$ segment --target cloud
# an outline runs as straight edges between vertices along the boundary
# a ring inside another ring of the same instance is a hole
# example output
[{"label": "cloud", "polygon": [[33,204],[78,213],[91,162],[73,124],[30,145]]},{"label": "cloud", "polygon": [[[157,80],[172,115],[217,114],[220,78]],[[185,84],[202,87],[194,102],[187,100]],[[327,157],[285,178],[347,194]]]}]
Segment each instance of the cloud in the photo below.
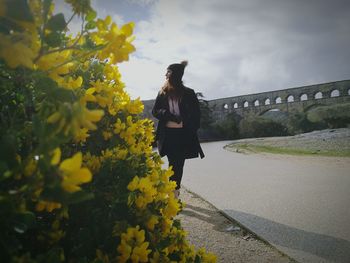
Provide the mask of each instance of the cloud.
[{"label": "cloud", "polygon": [[[344,68],[350,56],[345,44],[349,42],[348,28],[343,25],[349,24],[349,8],[344,1],[334,1],[331,6],[327,1],[308,2],[292,1],[184,1],[160,1],[154,5],[151,19],[138,24],[135,44],[138,50],[137,56],[132,56],[129,67],[125,66],[125,70],[131,70],[142,61],[144,67],[152,68],[137,89],[143,89],[143,97],[151,98],[162,82],[162,75],[158,76],[159,66],[163,65],[165,71],[166,65],[186,58],[190,62],[184,77],[186,84],[203,93],[209,98],[213,98],[266,91],[348,78],[349,74]],[[128,78],[124,79],[132,91],[136,81]],[[155,86],[157,77],[159,85]],[[333,16],[326,14],[333,13]]]},{"label": "cloud", "polygon": [[152,4],[156,2],[156,0],[126,0],[129,2],[134,4],[138,4],[144,6],[146,6]]},{"label": "cloud", "polygon": [[164,81],[165,70],[169,64],[186,59],[190,62],[184,76],[185,84],[203,94],[209,99],[247,94],[345,79],[349,79],[348,62],[350,58],[349,44],[350,40],[350,3],[345,0],[311,0],[307,1],[267,0],[214,0],[179,0],[175,1],[165,0],[128,0],[128,6],[122,1],[99,1],[95,6],[99,13],[107,14],[111,12],[126,21],[136,17],[135,40],[136,52],[131,57],[129,62],[119,65],[128,90],[133,97],[141,96],[142,99],[153,99]]}]

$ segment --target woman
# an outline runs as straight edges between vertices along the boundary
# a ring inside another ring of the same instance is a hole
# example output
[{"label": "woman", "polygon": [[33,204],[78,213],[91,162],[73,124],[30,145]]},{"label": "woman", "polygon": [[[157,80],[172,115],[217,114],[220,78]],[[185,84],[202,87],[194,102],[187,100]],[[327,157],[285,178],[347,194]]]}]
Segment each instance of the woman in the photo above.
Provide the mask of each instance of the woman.
[{"label": "woman", "polygon": [[179,64],[172,64],[167,68],[166,77],[166,82],[158,94],[152,112],[153,116],[159,120],[156,133],[156,137],[159,153],[162,157],[166,155],[168,159],[169,166],[172,166],[174,173],[170,179],[176,182],[175,197],[178,199],[185,160],[190,158],[205,157],[200,146],[197,134],[200,124],[200,110],[198,100],[194,90],[184,86],[182,80],[184,70],[187,65],[187,61],[184,61]]}]

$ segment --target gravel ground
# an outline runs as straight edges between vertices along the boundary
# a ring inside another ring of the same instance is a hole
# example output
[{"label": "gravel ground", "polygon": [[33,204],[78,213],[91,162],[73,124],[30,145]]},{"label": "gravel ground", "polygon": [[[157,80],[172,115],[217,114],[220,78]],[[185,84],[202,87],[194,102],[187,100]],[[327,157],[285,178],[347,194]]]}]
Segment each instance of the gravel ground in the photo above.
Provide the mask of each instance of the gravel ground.
[{"label": "gravel ground", "polygon": [[184,210],[177,216],[181,221],[182,225],[187,233],[187,240],[198,248],[205,247],[207,251],[211,252],[217,255],[217,262],[228,263],[232,262],[239,263],[256,262],[262,263],[273,262],[279,263],[296,262],[291,259],[280,252],[275,248],[259,239],[251,233],[244,229],[236,222],[229,220],[210,204],[195,194],[190,192],[182,187],[180,198],[184,204]]},{"label": "gravel ground", "polygon": [[341,128],[339,129],[328,129],[301,134],[293,136],[275,137],[260,138],[244,139],[237,140],[230,144],[228,148],[235,148],[236,145],[244,144],[248,145],[265,146],[271,146],[279,148],[291,149],[296,150],[303,150],[310,151],[313,153],[325,153],[329,152],[346,153],[350,153],[350,128]]}]

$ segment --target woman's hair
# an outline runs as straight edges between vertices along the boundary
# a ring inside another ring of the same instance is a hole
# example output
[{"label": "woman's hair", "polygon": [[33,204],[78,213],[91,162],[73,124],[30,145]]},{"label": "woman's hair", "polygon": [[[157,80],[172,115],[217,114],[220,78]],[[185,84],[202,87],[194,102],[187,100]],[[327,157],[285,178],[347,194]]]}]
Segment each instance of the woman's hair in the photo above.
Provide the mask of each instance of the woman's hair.
[{"label": "woman's hair", "polygon": [[170,97],[180,98],[183,94],[184,87],[182,79],[183,73],[184,75],[184,70],[188,63],[187,61],[183,61],[180,63],[172,64],[168,66],[168,70],[172,71],[171,72],[171,73],[168,80],[166,81],[161,90],[161,94],[166,94],[172,96]]}]

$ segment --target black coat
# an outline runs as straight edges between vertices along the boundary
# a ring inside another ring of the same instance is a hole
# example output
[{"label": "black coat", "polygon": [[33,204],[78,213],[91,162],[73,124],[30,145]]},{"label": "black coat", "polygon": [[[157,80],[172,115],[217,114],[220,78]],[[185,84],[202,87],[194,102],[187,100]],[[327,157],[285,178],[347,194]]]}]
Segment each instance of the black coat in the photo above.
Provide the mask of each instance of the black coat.
[{"label": "black coat", "polygon": [[[184,139],[186,147],[185,148],[185,159],[201,157],[204,158],[204,154],[202,150],[198,139],[197,132],[200,126],[200,111],[199,102],[195,93],[192,89],[185,87],[183,95],[179,103],[179,107],[185,133]],[[163,157],[166,153],[164,151],[165,130],[167,121],[172,120],[173,116],[170,114],[168,100],[168,95],[159,93],[156,99],[152,112],[153,116],[159,120],[158,123],[156,133],[156,139],[157,141],[159,154]]]}]

